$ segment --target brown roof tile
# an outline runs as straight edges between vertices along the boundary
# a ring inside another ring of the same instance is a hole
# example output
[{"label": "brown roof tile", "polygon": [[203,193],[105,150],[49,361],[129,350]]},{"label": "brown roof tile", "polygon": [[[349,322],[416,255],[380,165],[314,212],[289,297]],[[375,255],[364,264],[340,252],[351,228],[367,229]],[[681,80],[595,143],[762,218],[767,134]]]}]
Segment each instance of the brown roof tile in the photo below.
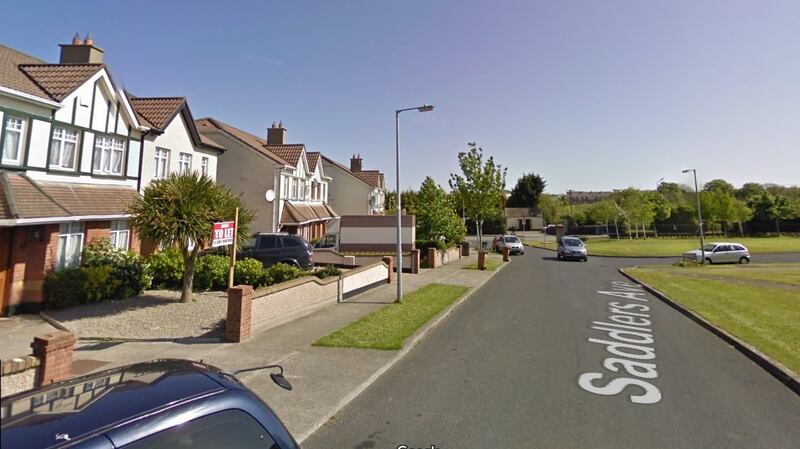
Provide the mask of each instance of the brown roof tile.
[{"label": "brown roof tile", "polygon": [[63,183],[44,181],[36,181],[23,174],[3,173],[8,182],[3,182],[3,200],[7,203],[13,203],[16,209],[16,216],[12,217],[8,209],[8,218],[31,218],[62,217],[96,215],[124,215],[129,205],[139,196],[135,188],[130,187],[112,186],[88,185],[74,183]]},{"label": "brown roof tile", "polygon": [[353,172],[355,175],[374,187],[383,188],[383,175],[377,170],[366,170],[362,171]]},{"label": "brown roof tile", "polygon": [[103,64],[23,64],[18,66],[20,70],[26,74],[32,80],[53,99],[57,101],[61,101],[97,72],[105,67]]},{"label": "brown roof tile", "polygon": [[179,109],[186,101],[184,97],[135,97],[129,95],[129,100],[140,121],[151,124],[156,129],[163,130],[177,113]]},{"label": "brown roof tile", "polygon": [[222,132],[226,133],[235,139],[252,148],[265,156],[282,165],[293,165],[293,164],[267,149],[266,140],[255,136],[242,130],[213,118],[202,118],[195,121],[199,133],[213,138],[215,134]]},{"label": "brown roof tile", "polygon": [[304,144],[267,144],[263,147],[284,160],[288,161],[291,165],[296,167],[299,161],[304,148]]},{"label": "brown roof tile", "polygon": [[280,225],[294,225],[314,221],[327,220],[338,215],[330,208],[326,205],[308,205],[300,203],[286,202],[281,215]]},{"label": "brown roof tile", "polygon": [[[366,173],[364,172],[353,172],[347,167],[321,154],[321,158],[327,162],[337,167],[343,171],[350,174],[357,179],[371,186],[380,187],[380,184],[373,184],[365,177],[359,176],[359,173]],[[382,181],[383,175],[379,173],[379,180]],[[366,172],[372,172],[371,170]]]},{"label": "brown roof tile", "polygon": [[51,99],[48,94],[23,72],[19,69],[19,65],[24,64],[42,64],[46,62],[20,52],[6,46],[0,44],[0,85],[12,89],[25,93],[46,99]]},{"label": "brown roof tile", "polygon": [[307,152],[306,155],[308,162],[310,171],[314,171],[319,161],[321,153],[319,152]]}]

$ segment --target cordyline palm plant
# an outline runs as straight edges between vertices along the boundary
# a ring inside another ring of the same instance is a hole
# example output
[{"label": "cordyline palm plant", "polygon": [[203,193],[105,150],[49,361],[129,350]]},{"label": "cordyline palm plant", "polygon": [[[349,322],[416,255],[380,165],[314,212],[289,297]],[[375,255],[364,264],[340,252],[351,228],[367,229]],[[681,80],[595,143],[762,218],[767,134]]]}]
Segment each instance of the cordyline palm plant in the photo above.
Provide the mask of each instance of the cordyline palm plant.
[{"label": "cordyline palm plant", "polygon": [[226,187],[218,185],[209,177],[193,172],[186,174],[171,173],[166,179],[153,181],[145,189],[142,197],[137,199],[129,208],[129,212],[132,216],[131,223],[142,239],[158,243],[163,247],[177,247],[183,255],[184,269],[181,302],[190,302],[192,295],[194,267],[199,251],[208,245],[211,239],[213,223],[219,221],[233,221],[236,207],[240,208],[237,240],[241,241],[248,237],[248,224],[254,219],[254,214],[247,209],[239,196]]}]

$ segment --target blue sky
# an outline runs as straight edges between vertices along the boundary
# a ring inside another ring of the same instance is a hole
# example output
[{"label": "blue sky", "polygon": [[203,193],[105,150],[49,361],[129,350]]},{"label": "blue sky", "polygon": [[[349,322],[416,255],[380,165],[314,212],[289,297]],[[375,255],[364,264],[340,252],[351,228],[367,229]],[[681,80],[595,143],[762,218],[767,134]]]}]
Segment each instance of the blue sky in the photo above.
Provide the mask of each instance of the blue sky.
[{"label": "blue sky", "polygon": [[510,187],[524,171],[544,175],[550,192],[654,186],[658,179],[689,183],[681,168],[696,167],[701,181],[722,177],[738,185],[748,181],[800,184],[800,1],[687,0],[481,1],[195,1],[29,1],[4,4],[4,24],[0,31],[0,42],[48,61],[58,61],[58,43],[67,43],[75,32],[92,34],[118,82],[134,94],[144,96],[188,96],[194,117],[213,116],[261,136],[273,121],[284,121],[288,139],[347,163],[352,153],[361,153],[366,167],[382,169],[394,186],[394,109],[426,103],[436,104],[436,112],[401,115],[402,188],[417,187],[428,174],[446,187],[450,173],[458,170],[456,155],[472,140],[507,168]]}]

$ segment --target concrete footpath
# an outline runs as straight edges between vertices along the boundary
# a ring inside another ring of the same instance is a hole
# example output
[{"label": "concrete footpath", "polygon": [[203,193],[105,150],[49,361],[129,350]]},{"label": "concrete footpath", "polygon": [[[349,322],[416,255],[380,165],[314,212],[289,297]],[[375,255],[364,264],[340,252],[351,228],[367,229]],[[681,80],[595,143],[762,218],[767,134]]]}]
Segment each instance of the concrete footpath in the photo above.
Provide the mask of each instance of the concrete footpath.
[{"label": "concrete footpath", "polygon": [[[314,341],[393,301],[396,295],[396,284],[392,283],[372,289],[343,303],[335,304],[283,325],[260,332],[255,328],[251,339],[243,343],[141,342],[96,342],[80,341],[76,347],[74,367],[77,372],[88,372],[136,362],[162,358],[179,358],[203,361],[227,370],[231,370],[267,364],[280,363],[285,369],[284,375],[294,386],[293,391],[285,391],[274,385],[265,371],[244,373],[240,379],[273,408],[296,438],[301,441],[324,423],[409,350],[427,329],[451,309],[447,309],[410,338],[403,349],[396,351],[311,347]],[[488,281],[497,272],[463,269],[468,265],[477,263],[477,258],[474,252],[471,256],[433,270],[423,270],[417,275],[403,274],[404,293],[409,293],[429,283],[443,283],[470,287],[469,295]]]}]

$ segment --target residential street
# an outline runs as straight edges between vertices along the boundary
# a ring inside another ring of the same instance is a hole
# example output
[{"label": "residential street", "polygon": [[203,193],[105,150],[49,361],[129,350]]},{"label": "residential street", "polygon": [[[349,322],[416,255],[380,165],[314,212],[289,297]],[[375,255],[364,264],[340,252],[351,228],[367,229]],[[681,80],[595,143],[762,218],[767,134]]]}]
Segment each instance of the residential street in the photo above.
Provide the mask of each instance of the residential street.
[{"label": "residential street", "polygon": [[[619,267],[654,262],[650,260],[591,258],[588,263],[557,261],[553,252],[528,248],[525,256],[513,257],[512,262],[430,334],[415,349],[303,444],[305,448],[395,448],[401,445],[416,448],[542,447],[548,448],[796,448],[800,443],[800,398],[758,366],[724,342],[652,296],[631,287],[617,271]],[[653,323],[646,326],[655,341],[633,350],[615,343],[612,333],[624,331],[608,317],[621,310],[639,313]],[[649,378],[636,377],[624,372],[620,359],[656,365],[644,371]],[[603,374],[589,384],[610,395],[595,394],[578,385],[579,376],[590,372]],[[610,379],[635,379],[638,385],[627,385],[612,391]],[[604,359],[617,357],[616,373],[604,368]],[[640,356],[624,358],[609,351]]]}]

